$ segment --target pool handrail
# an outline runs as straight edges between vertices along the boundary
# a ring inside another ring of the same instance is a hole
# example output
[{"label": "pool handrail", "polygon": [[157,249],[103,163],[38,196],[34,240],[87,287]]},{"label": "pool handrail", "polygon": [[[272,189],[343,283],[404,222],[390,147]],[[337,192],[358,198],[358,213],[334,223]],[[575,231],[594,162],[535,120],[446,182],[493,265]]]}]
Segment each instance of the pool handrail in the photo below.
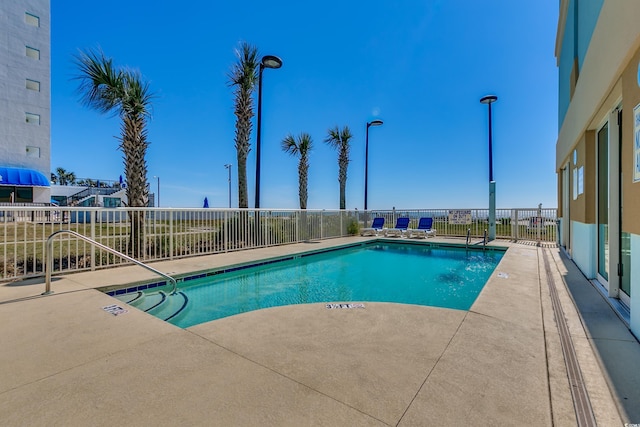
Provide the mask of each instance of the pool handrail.
[{"label": "pool handrail", "polygon": [[138,265],[167,279],[172,285],[171,295],[176,294],[177,283],[174,278],[151,267],[135,259],[113,249],[83,235],[71,230],[58,230],[50,235],[47,239],[45,246],[45,267],[46,285],[45,292],[41,295],[47,295],[53,293],[51,290],[51,278],[53,263],[52,249],[53,247],[53,239],[55,236],[63,233],[72,235],[97,247]]}]

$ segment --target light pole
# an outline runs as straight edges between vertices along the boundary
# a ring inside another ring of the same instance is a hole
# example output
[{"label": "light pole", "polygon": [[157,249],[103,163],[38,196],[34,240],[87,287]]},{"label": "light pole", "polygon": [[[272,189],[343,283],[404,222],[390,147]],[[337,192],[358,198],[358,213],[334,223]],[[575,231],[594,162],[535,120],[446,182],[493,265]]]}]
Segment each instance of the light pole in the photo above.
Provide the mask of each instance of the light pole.
[{"label": "light pole", "polygon": [[381,126],[384,121],[377,119],[370,122],[367,122],[366,127],[366,133],[365,156],[365,173],[364,196],[364,200],[365,222],[366,227],[368,204],[368,149],[369,141],[368,143],[369,128],[372,126]]},{"label": "light pole", "polygon": [[267,55],[262,57],[259,69],[258,96],[257,119],[257,124],[256,155],[256,174],[255,205],[256,209],[260,208],[260,173],[261,151],[261,114],[262,92],[262,76],[265,68],[269,68],[276,69],[282,67],[282,61],[279,57],[271,55]]},{"label": "light pole", "polygon": [[225,164],[224,166],[228,171],[228,192],[229,204],[229,208],[231,208],[231,164]]},{"label": "light pole", "polygon": [[157,176],[152,177],[157,179],[157,207],[160,207],[160,178],[161,177]]},{"label": "light pole", "polygon": [[488,95],[481,98],[480,102],[488,105],[488,127],[489,131],[488,135],[489,145],[489,237],[488,235],[489,241],[495,240],[496,236],[496,206],[495,201],[496,183],[493,178],[493,169],[492,146],[492,108],[491,106],[493,102],[497,101],[498,97],[494,95]]}]

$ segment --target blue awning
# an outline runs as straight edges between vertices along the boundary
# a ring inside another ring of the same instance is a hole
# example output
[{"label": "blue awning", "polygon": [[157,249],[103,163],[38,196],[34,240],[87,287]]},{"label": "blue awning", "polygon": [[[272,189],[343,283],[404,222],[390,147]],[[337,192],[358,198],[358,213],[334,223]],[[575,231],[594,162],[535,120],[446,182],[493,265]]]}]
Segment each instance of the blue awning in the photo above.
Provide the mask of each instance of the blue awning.
[{"label": "blue awning", "polygon": [[39,172],[32,169],[28,169],[8,167],[0,167],[0,185],[27,186],[37,186],[46,187],[50,186],[49,179]]}]

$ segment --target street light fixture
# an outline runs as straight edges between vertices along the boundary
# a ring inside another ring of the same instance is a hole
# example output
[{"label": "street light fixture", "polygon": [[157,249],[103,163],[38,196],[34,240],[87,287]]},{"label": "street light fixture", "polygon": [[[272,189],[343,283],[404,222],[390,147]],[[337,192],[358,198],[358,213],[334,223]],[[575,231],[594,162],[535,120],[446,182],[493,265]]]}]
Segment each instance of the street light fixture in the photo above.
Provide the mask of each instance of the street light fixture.
[{"label": "street light fixture", "polygon": [[496,236],[496,205],[495,201],[496,183],[493,177],[492,139],[492,110],[491,106],[493,102],[497,101],[498,97],[494,95],[487,95],[480,99],[480,103],[488,105],[488,126],[489,130],[488,134],[489,146],[489,235],[488,237],[489,241],[495,240]]},{"label": "street light fixture", "polygon": [[224,166],[228,171],[228,192],[229,204],[229,208],[231,208],[231,164],[225,164]]},{"label": "street light fixture", "polygon": [[261,115],[262,93],[262,77],[264,69],[267,68],[277,69],[281,67],[283,63],[279,57],[271,55],[267,55],[262,57],[259,69],[258,96],[257,123],[256,156],[256,178],[255,201],[255,207],[256,209],[260,208],[260,173],[261,151]]},{"label": "street light fixture", "polygon": [[365,156],[365,176],[364,199],[364,209],[366,214],[368,207],[368,147],[369,143],[368,142],[369,128],[372,126],[381,126],[384,121],[377,119],[367,123],[366,128],[366,133]]},{"label": "street light fixture", "polygon": [[157,207],[160,207],[160,177],[158,176],[154,176],[153,178],[157,179]]}]

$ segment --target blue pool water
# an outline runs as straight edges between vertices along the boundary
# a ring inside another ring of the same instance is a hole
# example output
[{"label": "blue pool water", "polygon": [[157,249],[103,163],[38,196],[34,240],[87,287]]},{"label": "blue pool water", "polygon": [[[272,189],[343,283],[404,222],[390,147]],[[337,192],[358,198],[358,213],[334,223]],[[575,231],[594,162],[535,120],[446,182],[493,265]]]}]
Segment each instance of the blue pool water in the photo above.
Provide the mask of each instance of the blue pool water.
[{"label": "blue pool water", "polygon": [[[178,326],[185,327],[249,311],[270,307],[297,304],[327,302],[394,302],[468,310],[473,303],[503,255],[502,251],[483,251],[431,246],[421,244],[379,243],[337,250],[201,278],[180,283],[178,288],[188,299],[185,309],[168,321]],[[171,310],[177,310],[185,297],[167,296],[174,308],[160,310],[162,305],[148,312],[162,318]],[[144,291],[144,298],[154,298],[157,289]]]}]

